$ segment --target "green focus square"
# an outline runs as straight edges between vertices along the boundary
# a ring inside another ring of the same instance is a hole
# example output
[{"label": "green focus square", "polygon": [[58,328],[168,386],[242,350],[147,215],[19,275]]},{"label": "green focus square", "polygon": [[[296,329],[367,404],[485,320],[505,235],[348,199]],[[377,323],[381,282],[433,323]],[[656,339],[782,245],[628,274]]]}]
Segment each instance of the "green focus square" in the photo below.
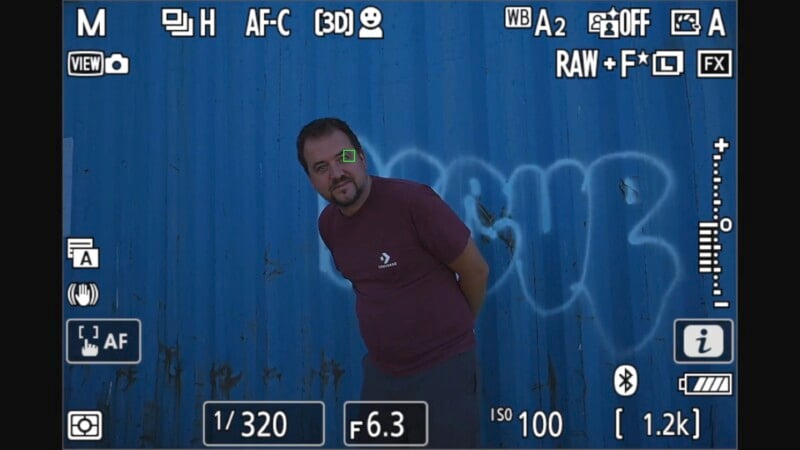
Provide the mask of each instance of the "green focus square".
[{"label": "green focus square", "polygon": [[342,162],[347,163],[352,163],[356,162],[356,151],[353,147],[348,149],[343,149],[342,152]]}]

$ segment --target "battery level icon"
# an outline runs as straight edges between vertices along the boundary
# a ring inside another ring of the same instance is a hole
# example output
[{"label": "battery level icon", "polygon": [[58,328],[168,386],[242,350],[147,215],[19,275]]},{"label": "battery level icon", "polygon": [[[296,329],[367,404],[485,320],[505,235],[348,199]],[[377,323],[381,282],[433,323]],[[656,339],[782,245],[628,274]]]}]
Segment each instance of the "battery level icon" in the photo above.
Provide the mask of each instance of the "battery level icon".
[{"label": "battery level icon", "polygon": [[687,396],[728,396],[732,395],[732,383],[733,373],[686,373],[678,379],[678,390],[682,392]]}]

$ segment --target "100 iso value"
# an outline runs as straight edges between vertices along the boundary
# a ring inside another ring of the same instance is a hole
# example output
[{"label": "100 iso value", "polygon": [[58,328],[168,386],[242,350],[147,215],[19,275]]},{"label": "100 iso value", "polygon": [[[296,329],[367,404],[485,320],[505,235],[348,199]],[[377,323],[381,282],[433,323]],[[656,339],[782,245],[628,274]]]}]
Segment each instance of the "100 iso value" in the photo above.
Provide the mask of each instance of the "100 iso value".
[{"label": "100 iso value", "polygon": [[[563,419],[562,414],[558,411],[553,411],[549,413],[538,411],[531,412],[524,410],[516,414],[516,419],[520,421],[522,434],[522,438],[528,438],[529,434],[538,439],[546,437],[556,438],[560,437],[563,431]],[[490,409],[490,422],[502,423],[503,422],[512,422],[514,419],[514,412],[512,408],[508,407],[494,407]]]}]

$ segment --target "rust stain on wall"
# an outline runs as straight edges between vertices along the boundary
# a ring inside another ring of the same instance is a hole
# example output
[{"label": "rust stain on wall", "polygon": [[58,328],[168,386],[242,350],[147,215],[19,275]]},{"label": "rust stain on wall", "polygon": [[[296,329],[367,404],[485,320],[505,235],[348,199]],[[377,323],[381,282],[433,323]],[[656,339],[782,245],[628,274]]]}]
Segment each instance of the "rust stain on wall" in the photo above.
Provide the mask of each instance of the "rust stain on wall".
[{"label": "rust stain on wall", "polygon": [[217,368],[213,363],[210,372],[211,388],[212,390],[211,395],[212,399],[216,399],[221,398],[226,399],[230,399],[230,390],[239,383],[242,377],[242,373],[233,374],[233,369],[226,363]]}]

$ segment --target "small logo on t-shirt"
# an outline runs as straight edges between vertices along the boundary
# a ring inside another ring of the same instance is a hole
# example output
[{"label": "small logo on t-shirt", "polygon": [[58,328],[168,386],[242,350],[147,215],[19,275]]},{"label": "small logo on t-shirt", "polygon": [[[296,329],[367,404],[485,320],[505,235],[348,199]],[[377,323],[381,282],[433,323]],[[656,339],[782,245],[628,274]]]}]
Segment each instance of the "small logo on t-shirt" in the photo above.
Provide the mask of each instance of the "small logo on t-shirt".
[{"label": "small logo on t-shirt", "polygon": [[381,264],[377,267],[380,269],[385,269],[385,268],[397,266],[397,262],[391,262],[390,264],[391,257],[388,253],[384,252],[383,251],[379,257],[379,258],[382,264]]}]

